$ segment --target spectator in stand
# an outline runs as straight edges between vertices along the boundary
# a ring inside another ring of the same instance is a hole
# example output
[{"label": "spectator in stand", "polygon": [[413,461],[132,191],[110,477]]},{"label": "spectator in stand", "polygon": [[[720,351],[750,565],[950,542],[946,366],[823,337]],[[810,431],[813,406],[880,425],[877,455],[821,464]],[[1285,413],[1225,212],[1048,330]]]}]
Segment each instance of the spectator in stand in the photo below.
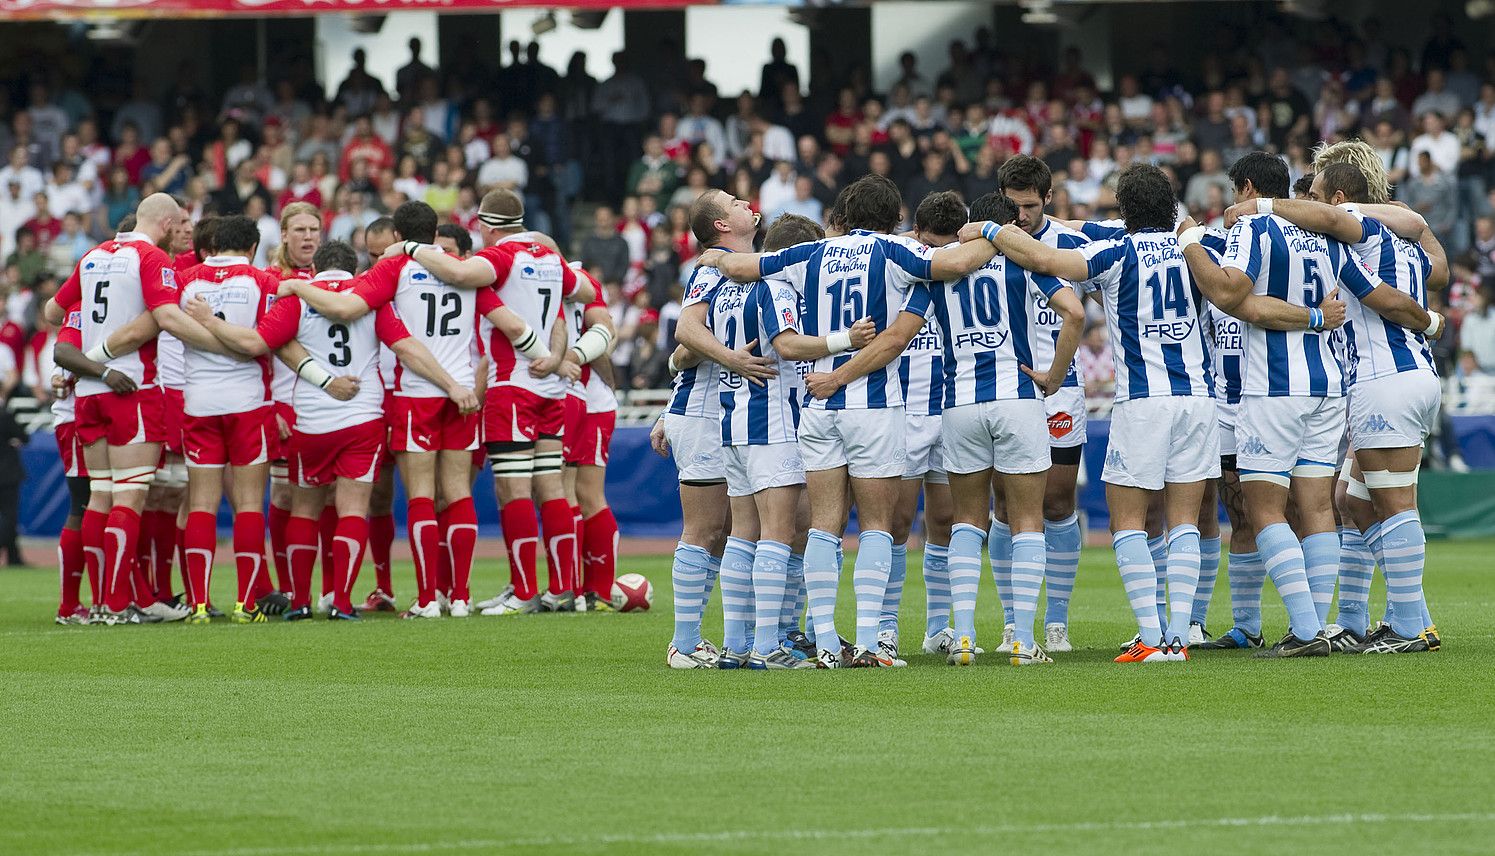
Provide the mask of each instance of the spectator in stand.
[{"label": "spectator in stand", "polygon": [[430,76],[434,76],[435,72],[431,67],[423,63],[420,57],[422,46],[420,38],[412,37],[407,43],[411,57],[410,61],[396,71],[395,82],[395,88],[402,101],[409,101],[415,94],[417,85],[421,79]]},{"label": "spectator in stand", "polygon": [[163,129],[160,106],[156,99],[151,97],[149,91],[149,78],[143,74],[132,77],[132,99],[121,105],[114,113],[109,135],[115,139],[122,139],[125,125],[133,125],[139,133],[150,139],[154,139],[161,136]]},{"label": "spectator in stand", "polygon": [[1081,376],[1085,378],[1085,397],[1095,410],[1095,405],[1106,401],[1114,396],[1115,374],[1111,347],[1107,337],[1107,329],[1105,323],[1091,322],[1085,329],[1080,346],[1076,353],[1076,359]]},{"label": "spectator in stand", "polygon": [[633,153],[640,150],[640,135],[649,115],[650,101],[648,88],[642,78],[632,71],[626,54],[619,52],[613,55],[614,75],[597,86],[592,97],[592,109],[601,123],[601,133],[598,146],[601,164],[601,187],[606,197],[615,200],[622,196],[625,188],[626,166]]},{"label": "spectator in stand", "polygon": [[1425,91],[1412,102],[1411,111],[1414,116],[1421,116],[1430,112],[1435,112],[1445,117],[1452,117],[1464,106],[1457,95],[1446,89],[1447,79],[1445,71],[1440,68],[1429,68],[1425,78]]},{"label": "spectator in stand", "polygon": [[781,204],[778,208],[765,216],[765,222],[769,224],[786,214],[802,215],[816,223],[824,224],[824,204],[814,196],[814,182],[808,175],[800,175],[794,179],[794,197]]},{"label": "spectator in stand", "polygon": [[616,215],[609,206],[598,206],[594,214],[594,227],[592,233],[583,239],[578,256],[585,267],[596,275],[603,284],[622,284],[630,264],[629,248],[627,242],[619,235]]},{"label": "spectator in stand", "polygon": [[15,267],[20,284],[29,285],[46,273],[48,260],[40,245],[37,235],[30,229],[23,226],[15,234],[15,250],[5,257],[6,268]]},{"label": "spectator in stand", "polygon": [[769,121],[761,116],[756,116],[752,123],[753,134],[761,139],[761,151],[763,156],[772,161],[791,160],[795,157],[795,141],[788,129]]},{"label": "spectator in stand", "polygon": [[306,135],[295,149],[295,157],[296,161],[313,162],[319,155],[330,164],[339,160],[341,155],[341,149],[333,132],[331,122],[328,116],[319,114],[311,117]]},{"label": "spectator in stand", "polygon": [[187,155],[173,152],[170,141],[163,136],[153,142],[150,149],[151,160],[142,171],[143,180],[152,182],[158,190],[178,197],[185,191],[187,181],[191,176],[190,162]]},{"label": "spectator in stand", "polygon": [[427,183],[421,174],[421,169],[414,156],[406,154],[400,157],[396,169],[396,175],[391,186],[406,196],[410,200],[423,200],[426,192]]},{"label": "spectator in stand", "polygon": [[395,148],[400,158],[409,157],[416,161],[418,173],[428,174],[433,163],[443,154],[445,147],[443,139],[432,133],[425,123],[423,107],[412,107],[406,117]]},{"label": "spectator in stand", "polygon": [[758,99],[766,111],[776,111],[783,106],[779,100],[785,86],[792,85],[797,91],[801,90],[800,80],[798,69],[786,60],[787,52],[784,41],[780,38],[775,38],[770,45],[770,61],[762,67]]},{"label": "spectator in stand", "polygon": [[45,181],[42,171],[30,165],[28,151],[24,145],[17,145],[11,149],[9,161],[5,167],[0,169],[0,185],[16,182],[20,187],[22,196],[28,199],[44,189]]},{"label": "spectator in stand", "polygon": [[366,53],[361,47],[353,51],[352,57],[353,67],[338,89],[334,100],[346,108],[349,114],[357,116],[366,114],[372,110],[377,96],[383,92],[383,87],[375,78],[366,71]]},{"label": "spectator in stand", "polygon": [[1405,132],[1411,129],[1411,116],[1406,107],[1397,97],[1394,84],[1389,77],[1379,76],[1375,83],[1373,95],[1362,111],[1362,116],[1366,124],[1374,124],[1383,121],[1389,122],[1397,131]]},{"label": "spectator in stand", "polygon": [[1450,176],[1456,175],[1460,156],[1460,146],[1458,138],[1448,130],[1444,115],[1437,112],[1429,112],[1419,115],[1422,133],[1413,139],[1410,146],[1410,155],[1414,163],[1421,152],[1426,152],[1430,155],[1435,168],[1440,172]]},{"label": "spectator in stand", "polygon": [[661,307],[668,301],[671,288],[678,286],[680,274],[680,263],[676,250],[674,233],[667,224],[650,233],[648,254],[643,264],[643,287],[648,294],[650,306]]},{"label": "spectator in stand", "polygon": [[1459,334],[1461,351],[1459,365],[1465,375],[1481,375],[1495,377],[1495,308],[1492,304],[1492,288],[1488,285],[1477,290],[1473,298],[1473,307],[1465,315]]},{"label": "spectator in stand", "polygon": [[[222,185],[233,175],[239,166],[250,159],[254,152],[252,144],[241,136],[241,126],[237,119],[230,117],[222,122],[219,128],[219,138],[211,143],[205,152],[204,157],[212,171],[216,183]],[[125,144],[122,140],[121,147],[116,149],[115,158],[117,163],[123,163],[130,169],[130,162],[121,160],[121,149]],[[141,170],[131,169],[132,183],[138,185]],[[142,151],[148,163],[150,156]]]},{"label": "spectator in stand", "polygon": [[687,207],[694,203],[701,195],[711,189],[708,174],[704,169],[698,166],[692,166],[687,170],[685,183],[676,189],[667,202],[666,208],[670,208],[683,206]]},{"label": "spectator in stand", "polygon": [[5,258],[15,251],[18,231],[35,215],[34,198],[21,194],[21,184],[14,176],[6,181],[5,188],[0,194],[0,258]]},{"label": "spectator in stand", "polygon": [[272,203],[272,197],[268,189],[259,179],[256,174],[255,164],[252,160],[239,163],[233,174],[233,179],[214,195],[220,213],[225,215],[244,213],[249,199],[253,197],[260,197],[265,209],[269,209]]},{"label": "spectator in stand", "polygon": [[791,163],[785,159],[776,162],[770,175],[763,181],[758,190],[759,205],[766,218],[771,219],[774,213],[795,197],[795,175]]},{"label": "spectator in stand", "polygon": [[1487,283],[1495,284],[1495,217],[1487,214],[1476,219],[1473,245],[1474,265],[1475,272],[1480,279]]},{"label": "spectator in stand", "polygon": [[47,252],[49,272],[60,278],[66,278],[81,259],[94,245],[84,227],[83,215],[76,211],[70,211],[62,216],[62,228],[58,235],[52,242]]},{"label": "spectator in stand", "polygon": [[109,173],[109,180],[102,197],[102,203],[95,211],[96,219],[91,231],[100,236],[112,236],[115,231],[115,226],[127,215],[134,212],[140,198],[137,189],[130,183],[128,172],[123,166],[114,166]]},{"label": "spectator in stand", "polygon": [[1226,148],[1222,150],[1221,155],[1222,164],[1227,170],[1241,158],[1258,148],[1257,143],[1250,129],[1250,123],[1242,114],[1235,114],[1231,120],[1231,139]]},{"label": "spectator in stand", "polygon": [[369,177],[377,177],[382,171],[392,168],[394,164],[394,157],[390,145],[373,132],[372,124],[369,116],[361,116],[354,120],[353,131],[343,148],[339,160],[338,175],[343,182],[351,178],[354,162],[361,162],[366,165]]},{"label": "spectator in stand", "polygon": [[277,200],[275,208],[278,211],[287,205],[298,201],[307,202],[320,210],[323,206],[323,197],[308,163],[298,161],[293,165],[290,178]]},{"label": "spectator in stand", "polygon": [[711,99],[706,93],[694,93],[689,98],[689,109],[679,123],[679,131],[682,138],[694,146],[703,143],[710,145],[717,151],[724,151],[726,142],[725,132],[720,122],[710,114]]},{"label": "spectator in stand", "polygon": [[816,135],[820,129],[820,121],[818,113],[813,112],[796,86],[792,84],[786,84],[781,95],[781,107],[774,117],[776,124],[783,126],[797,139],[806,135]]},{"label": "spectator in stand", "polygon": [[854,129],[862,121],[863,115],[859,107],[856,93],[851,87],[843,87],[838,92],[836,110],[825,120],[824,135],[830,149],[842,157],[850,150],[854,137]]},{"label": "spectator in stand", "polygon": [[1150,117],[1153,103],[1152,97],[1141,91],[1139,80],[1135,74],[1124,74],[1121,78],[1118,90],[1118,102],[1122,118],[1128,125],[1141,128]]},{"label": "spectator in stand", "polygon": [[661,206],[665,205],[679,183],[680,177],[676,163],[665,153],[663,141],[658,135],[650,135],[644,139],[642,157],[633,163],[629,169],[625,184],[628,195],[648,195],[654,197]]},{"label": "spectator in stand", "polygon": [[915,206],[929,194],[948,191],[961,192],[963,188],[958,175],[950,166],[946,155],[931,148],[921,158],[922,171],[909,179],[902,186],[905,202],[911,207]]},{"label": "spectator in stand", "polygon": [[40,248],[45,251],[62,230],[62,221],[53,215],[45,192],[38,192],[33,197],[33,208],[35,212],[32,217],[23,224],[22,228],[30,230],[36,237]]},{"label": "spectator in stand", "polygon": [[1400,187],[1400,198],[1411,207],[1421,213],[1440,242],[1447,246],[1453,243],[1453,232],[1458,212],[1457,186],[1451,174],[1440,171],[1436,166],[1429,151],[1423,150],[1416,153],[1416,173]]}]

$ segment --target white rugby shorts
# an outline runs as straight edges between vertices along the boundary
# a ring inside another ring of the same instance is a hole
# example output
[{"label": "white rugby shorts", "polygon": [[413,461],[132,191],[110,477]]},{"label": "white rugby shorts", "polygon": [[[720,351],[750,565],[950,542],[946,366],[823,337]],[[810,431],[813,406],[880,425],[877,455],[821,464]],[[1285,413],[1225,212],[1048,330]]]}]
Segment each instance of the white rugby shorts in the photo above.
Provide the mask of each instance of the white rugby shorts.
[{"label": "white rugby shorts", "polygon": [[806,472],[821,471],[846,466],[852,478],[902,478],[906,469],[905,433],[906,416],[902,406],[888,408],[839,410],[805,409],[801,411],[798,440]]},{"label": "white rugby shorts", "polygon": [[1069,448],[1083,445],[1087,439],[1087,415],[1086,404],[1083,389],[1076,387],[1065,387],[1044,399],[1050,445],[1054,448]]},{"label": "white rugby shorts", "polygon": [[1101,478],[1107,484],[1151,490],[1161,490],[1166,484],[1186,484],[1220,477],[1220,453],[1216,403],[1213,398],[1193,396],[1166,396],[1118,402],[1113,408],[1108,446]]},{"label": "white rugby shorts", "polygon": [[1408,448],[1420,446],[1435,426],[1441,399],[1441,387],[1437,377],[1430,371],[1417,370],[1398,373],[1356,383],[1350,387],[1348,397],[1350,445],[1352,449]]},{"label": "white rugby shorts", "polygon": [[1243,396],[1236,428],[1237,464],[1240,471],[1291,475],[1296,468],[1329,469],[1330,474],[1338,467],[1341,443],[1346,427],[1346,400],[1340,397],[1282,396]]},{"label": "white rugby shorts", "polygon": [[906,448],[906,466],[902,477],[906,480],[927,480],[933,483],[948,484],[948,475],[944,469],[942,450],[942,417],[938,415],[907,414],[905,438]]},{"label": "white rugby shorts", "polygon": [[721,440],[721,429],[719,420],[707,417],[689,416],[667,413],[664,417],[665,434],[677,467],[679,480],[683,482],[719,482],[725,479]]},{"label": "white rugby shorts", "polygon": [[728,488],[728,495],[734,497],[749,496],[770,488],[803,485],[805,481],[803,460],[797,442],[763,445],[723,446],[722,453]]},{"label": "white rugby shorts", "polygon": [[1051,465],[1050,440],[1044,403],[1041,399],[1014,399],[955,406],[944,410],[943,419],[945,467],[949,472],[960,474],[974,473],[988,468],[1004,474],[1023,474],[1045,472]]}]

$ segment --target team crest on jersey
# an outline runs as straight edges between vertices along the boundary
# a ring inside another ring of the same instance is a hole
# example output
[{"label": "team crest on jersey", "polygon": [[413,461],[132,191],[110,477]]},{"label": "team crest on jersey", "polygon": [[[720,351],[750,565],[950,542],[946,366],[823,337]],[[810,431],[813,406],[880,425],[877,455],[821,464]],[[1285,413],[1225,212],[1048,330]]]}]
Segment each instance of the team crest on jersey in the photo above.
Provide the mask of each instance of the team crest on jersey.
[{"label": "team crest on jersey", "polygon": [[785,308],[781,310],[781,321],[787,326],[794,326],[794,314],[790,309]]},{"label": "team crest on jersey", "polygon": [[177,286],[174,269],[169,268],[163,268],[161,273],[162,285],[166,288],[176,290]]},{"label": "team crest on jersey", "polygon": [[64,326],[70,328],[81,329],[81,320],[82,314],[80,310],[75,310],[68,313]]},{"label": "team crest on jersey", "polygon": [[1052,438],[1060,439],[1070,434],[1074,426],[1074,419],[1070,414],[1061,411],[1048,417],[1048,429]]},{"label": "team crest on jersey", "polygon": [[423,271],[415,271],[411,273],[410,278],[412,282],[424,282],[433,278],[427,273]]}]

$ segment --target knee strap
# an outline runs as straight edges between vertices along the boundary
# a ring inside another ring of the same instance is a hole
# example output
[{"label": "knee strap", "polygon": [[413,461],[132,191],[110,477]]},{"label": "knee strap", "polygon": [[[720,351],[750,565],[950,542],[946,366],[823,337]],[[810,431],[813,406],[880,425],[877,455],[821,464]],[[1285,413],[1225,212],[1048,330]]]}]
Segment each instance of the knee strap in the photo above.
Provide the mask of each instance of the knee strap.
[{"label": "knee strap", "polygon": [[103,469],[99,470],[92,470],[88,477],[90,485],[90,491],[106,494],[112,494],[113,488],[112,471],[108,469]]},{"label": "knee strap", "polygon": [[113,471],[113,492],[116,494],[133,491],[145,491],[149,489],[155,477],[156,468],[152,466],[142,466],[125,468]]},{"label": "knee strap", "polygon": [[1241,469],[1239,473],[1239,481],[1244,482],[1267,482],[1285,488],[1290,487],[1291,480],[1288,473],[1278,472],[1260,471]]},{"label": "knee strap", "polygon": [[535,456],[525,452],[506,451],[490,453],[488,457],[492,467],[492,471],[495,478],[529,478],[533,472],[535,460]]},{"label": "knee strap", "polygon": [[1405,472],[1397,472],[1385,470],[1363,471],[1364,483],[1368,489],[1389,489],[1415,486],[1418,482],[1419,474],[1417,470]]},{"label": "knee strap", "polygon": [[1341,480],[1347,484],[1346,494],[1353,498],[1365,501],[1370,501],[1370,494],[1368,489],[1366,483],[1350,475],[1347,468],[1341,475]]},{"label": "knee strap", "polygon": [[563,466],[563,456],[561,450],[550,452],[543,452],[533,455],[534,468],[532,473],[537,476],[561,474]]}]

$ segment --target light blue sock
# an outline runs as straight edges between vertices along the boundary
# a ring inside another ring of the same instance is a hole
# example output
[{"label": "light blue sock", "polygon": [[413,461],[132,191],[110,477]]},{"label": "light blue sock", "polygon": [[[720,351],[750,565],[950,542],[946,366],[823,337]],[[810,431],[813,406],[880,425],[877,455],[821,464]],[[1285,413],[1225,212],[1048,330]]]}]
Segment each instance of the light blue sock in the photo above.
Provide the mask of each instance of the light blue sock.
[{"label": "light blue sock", "polygon": [[1361,533],[1357,528],[1346,526],[1340,528],[1339,588],[1337,623],[1362,637],[1369,632],[1369,617],[1368,606],[1375,561]]},{"label": "light blue sock", "polygon": [[1221,538],[1216,536],[1211,538],[1200,538],[1200,568],[1199,581],[1195,596],[1195,603],[1191,620],[1202,627],[1206,626],[1207,614],[1209,606],[1216,583],[1219,569],[1221,549]]},{"label": "light blue sock", "polygon": [[765,656],[774,652],[779,646],[779,623],[781,618],[787,583],[790,552],[788,545],[770,540],[761,540],[756,543],[751,575],[755,623],[754,652]]},{"label": "light blue sock", "polygon": [[1015,630],[1013,638],[1027,648],[1034,646],[1034,624],[1037,612],[1037,606],[1044,578],[1046,546],[1043,532],[1026,532],[1012,535],[1012,586]]},{"label": "light blue sock", "polygon": [[975,639],[975,610],[981,570],[981,547],[986,534],[973,525],[961,523],[953,526],[948,553],[948,578],[954,631],[957,637],[968,636],[974,645]]},{"label": "light blue sock", "polygon": [[1113,533],[1113,549],[1125,592],[1138,624],[1141,641],[1145,644],[1156,647],[1161,643],[1161,629],[1156,600],[1156,574],[1148,546],[1146,532],[1138,530],[1124,530]]},{"label": "light blue sock", "polygon": [[1166,573],[1168,581],[1168,598],[1170,605],[1170,621],[1163,639],[1171,643],[1175,639],[1187,646],[1200,572],[1201,553],[1199,531],[1196,525],[1184,524],[1171,529],[1167,538],[1167,558]]},{"label": "light blue sock", "polygon": [[1260,636],[1262,631],[1262,615],[1261,600],[1266,571],[1258,552],[1254,551],[1249,553],[1229,553],[1227,568],[1233,626],[1252,636]]},{"label": "light blue sock", "polygon": [[907,569],[907,544],[894,544],[892,548],[892,562],[882,606],[879,627],[879,632],[890,631],[896,634],[898,630],[898,618]]},{"label": "light blue sock", "polygon": [[728,537],[723,557],[719,579],[723,606],[724,626],[723,652],[747,653],[752,645],[752,638],[749,634],[754,621],[753,568],[756,546],[754,542],[735,537]]},{"label": "light blue sock", "polygon": [[787,646],[788,642],[788,633],[798,628],[800,615],[805,602],[804,559],[801,554],[791,554],[787,567],[787,586],[779,621],[779,635],[780,643]]},{"label": "light blue sock", "polygon": [[1149,537],[1147,541],[1147,546],[1152,559],[1156,576],[1155,581],[1155,595],[1160,627],[1166,628],[1169,623],[1169,616],[1167,602],[1167,539],[1165,534],[1155,538]]},{"label": "light blue sock", "polygon": [[1307,578],[1302,547],[1291,528],[1285,522],[1271,525],[1257,533],[1256,543],[1268,576],[1273,582],[1288,612],[1290,631],[1301,641],[1312,640],[1323,628],[1318,619]]},{"label": "light blue sock", "polygon": [[706,570],[706,578],[703,593],[704,597],[703,606],[708,603],[712,593],[715,588],[721,567],[722,557],[713,555],[709,557],[708,564]]},{"label": "light blue sock", "polygon": [[1011,530],[1007,523],[993,519],[987,535],[992,577],[998,593],[1004,624],[1014,624],[1012,604],[1011,564],[1012,559]]},{"label": "light blue sock", "polygon": [[705,588],[708,564],[711,558],[704,548],[678,542],[671,571],[673,590],[674,633],[672,643],[677,650],[686,653],[694,652],[701,642],[700,632],[706,595]]},{"label": "light blue sock", "polygon": [[1329,611],[1333,600],[1336,581],[1339,573],[1340,551],[1339,537],[1337,532],[1311,534],[1301,541],[1305,562],[1305,570],[1320,625],[1327,623]]},{"label": "light blue sock", "polygon": [[947,545],[925,544],[923,556],[923,573],[926,589],[926,636],[931,636],[950,626],[951,598],[948,562],[948,549]]},{"label": "light blue sock", "polygon": [[859,539],[859,549],[854,563],[853,582],[856,605],[856,646],[876,651],[878,628],[892,562],[892,536],[888,532],[873,530],[861,532]]},{"label": "light blue sock", "polygon": [[1045,583],[1046,587],[1046,605],[1045,624],[1063,624],[1067,626],[1070,601],[1075,584],[1083,539],[1077,515],[1073,514],[1061,521],[1045,521],[1044,530],[1046,549]]},{"label": "light blue sock", "polygon": [[815,643],[818,650],[840,653],[839,639],[834,622],[837,589],[839,582],[839,566],[836,561],[840,540],[836,535],[812,528],[808,534],[804,572],[809,614]]},{"label": "light blue sock", "polygon": [[1403,637],[1415,637],[1424,631],[1431,623],[1423,605],[1422,588],[1426,543],[1423,527],[1415,509],[1396,513],[1384,522],[1380,532],[1380,545],[1387,590],[1387,598],[1392,610],[1391,623],[1393,631]]}]

